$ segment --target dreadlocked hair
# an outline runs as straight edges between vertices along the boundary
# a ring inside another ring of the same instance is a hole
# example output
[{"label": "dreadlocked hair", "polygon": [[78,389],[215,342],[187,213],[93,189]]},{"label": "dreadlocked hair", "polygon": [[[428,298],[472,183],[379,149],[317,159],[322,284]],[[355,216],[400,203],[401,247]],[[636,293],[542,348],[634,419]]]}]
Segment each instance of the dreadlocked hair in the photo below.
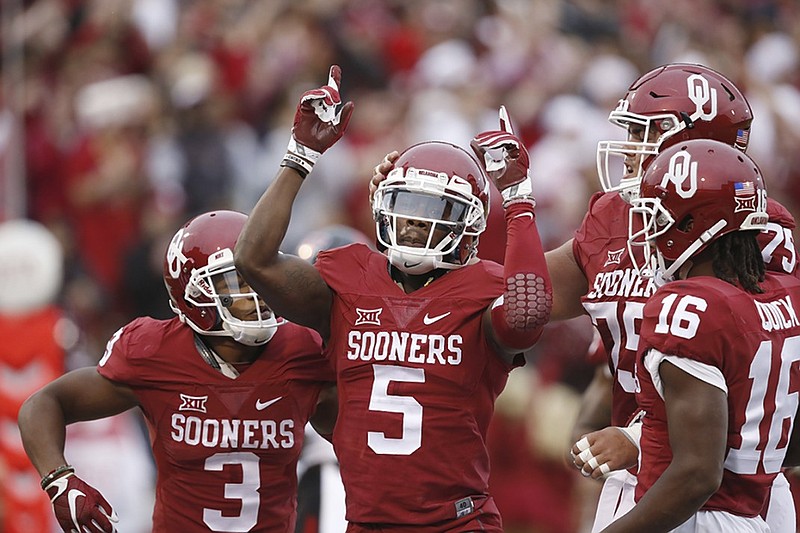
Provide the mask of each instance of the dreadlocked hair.
[{"label": "dreadlocked hair", "polygon": [[735,285],[739,285],[749,293],[760,294],[764,292],[759,283],[765,280],[765,266],[757,240],[758,230],[747,230],[729,233],[714,241],[710,247],[712,255],[712,266],[714,273],[718,278]]}]

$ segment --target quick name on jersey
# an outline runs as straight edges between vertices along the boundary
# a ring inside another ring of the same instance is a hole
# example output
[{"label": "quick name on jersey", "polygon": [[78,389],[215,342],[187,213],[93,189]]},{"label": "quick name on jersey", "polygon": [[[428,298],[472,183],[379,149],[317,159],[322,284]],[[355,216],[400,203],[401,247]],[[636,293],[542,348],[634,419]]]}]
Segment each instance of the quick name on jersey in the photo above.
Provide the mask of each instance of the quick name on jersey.
[{"label": "quick name on jersey", "polygon": [[793,307],[790,297],[788,295],[784,298],[764,303],[758,301],[754,302],[757,310],[762,322],[762,328],[766,331],[780,330],[800,326],[800,323]]}]

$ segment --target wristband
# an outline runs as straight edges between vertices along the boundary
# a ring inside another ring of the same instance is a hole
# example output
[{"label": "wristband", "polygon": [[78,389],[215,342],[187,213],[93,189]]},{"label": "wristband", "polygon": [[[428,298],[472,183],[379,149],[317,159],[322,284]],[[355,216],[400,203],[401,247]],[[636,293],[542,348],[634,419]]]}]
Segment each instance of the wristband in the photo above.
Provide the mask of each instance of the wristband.
[{"label": "wristband", "polygon": [[43,490],[46,490],[47,486],[57,479],[65,475],[70,474],[74,474],[75,470],[73,466],[65,464],[58,467],[47,474],[41,479],[40,485]]},{"label": "wristband", "polygon": [[640,441],[642,430],[642,421],[637,421],[626,427],[616,427],[637,447],[635,448],[640,449]]},{"label": "wristband", "polygon": [[287,167],[291,168],[295,170],[300,174],[301,178],[305,179],[310,171],[307,166],[295,160],[297,157],[287,153],[284,157],[280,164],[281,167]]},{"label": "wristband", "polygon": [[311,171],[322,154],[297,142],[293,135],[291,136],[287,147],[287,151],[280,165],[289,167],[298,171],[304,179]]},{"label": "wristband", "polygon": [[532,193],[532,182],[529,176],[521,182],[500,191],[503,199],[503,208],[506,208],[510,205],[516,203],[528,203],[535,207],[536,203],[535,199]]}]

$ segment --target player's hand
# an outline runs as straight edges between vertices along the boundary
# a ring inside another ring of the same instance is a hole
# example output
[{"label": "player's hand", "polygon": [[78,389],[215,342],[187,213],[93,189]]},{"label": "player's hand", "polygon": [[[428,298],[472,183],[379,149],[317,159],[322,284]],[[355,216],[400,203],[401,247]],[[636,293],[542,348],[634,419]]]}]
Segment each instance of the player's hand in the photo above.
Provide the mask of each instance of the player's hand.
[{"label": "player's hand", "polygon": [[320,156],[343,136],[349,123],[354,107],[352,102],[342,103],[339,91],[341,79],[341,69],[337,64],[330,67],[328,83],[322,87],[308,91],[302,95],[295,114],[290,142],[282,165],[294,168],[304,176],[309,173]]},{"label": "player's hand", "polygon": [[396,162],[400,155],[398,151],[392,151],[384,156],[384,159],[373,168],[373,175],[369,183],[369,200],[371,205],[375,194],[380,183],[385,180],[389,173],[394,167],[394,163]]},{"label": "player's hand", "polygon": [[114,523],[118,522],[117,516],[111,506],[99,492],[72,473],[69,473],[52,481],[44,488],[51,500],[56,518],[63,531],[69,533],[117,533]]},{"label": "player's hand", "polygon": [[514,135],[512,126],[505,107],[501,106],[499,112],[500,129],[480,133],[473,138],[470,144],[487,174],[494,183],[503,196],[505,205],[513,199],[526,199],[533,202],[532,184],[529,174],[530,161],[528,152],[521,140]]},{"label": "player's hand", "polygon": [[628,438],[620,427],[608,427],[601,430],[587,434],[574,444],[571,450],[574,466],[579,469],[584,476],[596,479],[604,479],[611,472],[632,467],[638,463],[638,455],[639,451],[635,444]]}]

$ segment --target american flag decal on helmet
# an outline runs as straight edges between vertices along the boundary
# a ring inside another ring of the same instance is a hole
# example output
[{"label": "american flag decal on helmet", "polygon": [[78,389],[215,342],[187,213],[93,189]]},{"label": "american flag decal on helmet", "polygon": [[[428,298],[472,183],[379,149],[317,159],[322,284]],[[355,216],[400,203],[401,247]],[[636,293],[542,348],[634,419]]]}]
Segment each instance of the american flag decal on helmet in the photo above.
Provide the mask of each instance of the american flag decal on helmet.
[{"label": "american flag decal on helmet", "polygon": [[735,182],[734,185],[735,192],[735,196],[749,196],[755,194],[754,184],[750,181],[745,182]]},{"label": "american flag decal on helmet", "polygon": [[742,129],[738,129],[735,144],[737,148],[744,150],[748,146],[750,130],[748,129],[744,130]]}]

